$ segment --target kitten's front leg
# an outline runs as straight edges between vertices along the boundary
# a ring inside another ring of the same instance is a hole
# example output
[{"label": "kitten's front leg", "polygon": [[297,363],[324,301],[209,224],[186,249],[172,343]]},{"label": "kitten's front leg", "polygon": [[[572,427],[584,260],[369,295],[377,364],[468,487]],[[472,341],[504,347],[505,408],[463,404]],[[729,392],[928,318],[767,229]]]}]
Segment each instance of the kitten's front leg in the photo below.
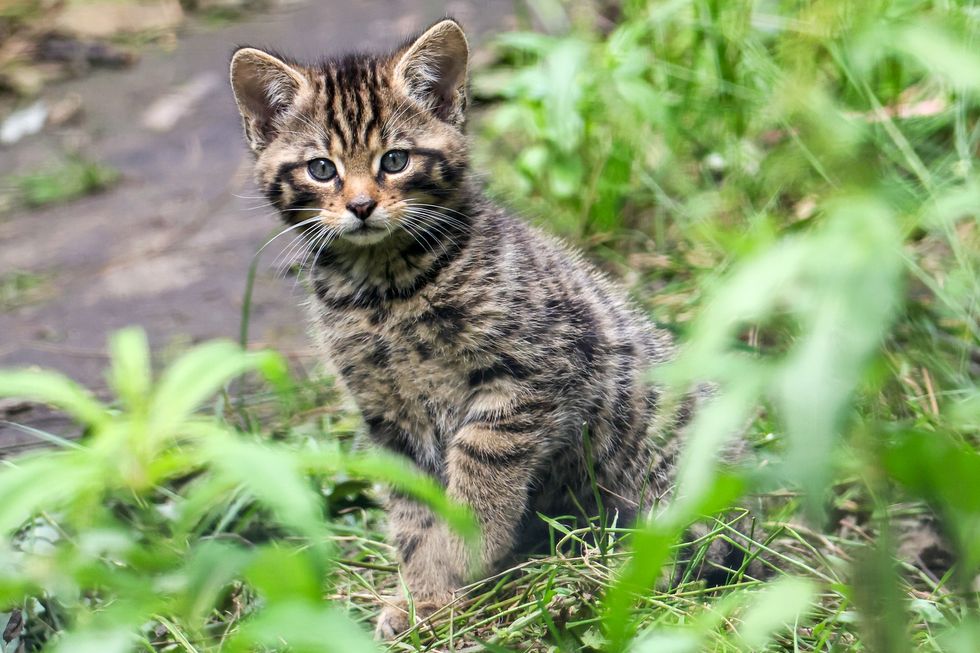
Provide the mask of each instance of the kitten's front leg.
[{"label": "kitten's front leg", "polygon": [[[512,552],[518,527],[526,511],[531,478],[540,458],[538,448],[541,441],[534,433],[497,432],[487,425],[471,425],[462,428],[449,444],[447,456],[447,492],[451,498],[470,507],[478,520],[482,537],[479,549],[469,550],[461,539],[425,508],[405,498],[397,497],[391,507],[390,520],[392,535],[401,559],[401,572],[412,595],[417,618],[423,618],[452,600],[454,590],[489,570]],[[408,628],[408,613],[401,604],[385,607],[379,618],[377,630],[379,636],[390,638]]]},{"label": "kitten's front leg", "polygon": [[[452,590],[466,582],[464,572],[469,563],[463,543],[425,505],[394,491],[387,503],[389,537],[398,552],[400,572],[410,591],[416,618],[424,618],[452,600]],[[410,625],[408,604],[400,597],[392,597],[382,610],[377,621],[376,634],[382,639],[390,639],[407,629]]]}]

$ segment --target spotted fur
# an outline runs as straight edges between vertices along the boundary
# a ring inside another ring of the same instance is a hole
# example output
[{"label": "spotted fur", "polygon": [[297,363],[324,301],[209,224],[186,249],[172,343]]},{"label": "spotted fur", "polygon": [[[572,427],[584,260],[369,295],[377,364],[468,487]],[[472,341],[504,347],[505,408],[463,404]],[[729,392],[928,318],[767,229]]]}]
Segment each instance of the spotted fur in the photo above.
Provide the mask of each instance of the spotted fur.
[{"label": "spotted fur", "polygon": [[[467,44],[459,25],[446,19],[390,55],[354,55],[306,66],[249,48],[237,52],[232,63],[232,78],[262,189],[290,225],[306,225],[313,264],[313,331],[331,365],[357,405],[374,443],[403,455],[444,484],[450,496],[473,507],[482,528],[484,543],[476,560],[427,508],[396,494],[389,501],[390,532],[401,558],[401,571],[421,613],[446,602],[462,583],[539,544],[546,533],[535,513],[559,515],[593,514],[597,508],[589,472],[591,462],[605,510],[625,523],[670,494],[678,430],[692,413],[693,397],[673,411],[663,406],[660,390],[648,381],[648,370],[672,357],[671,337],[647,321],[619,290],[576,252],[487,201],[469,174],[464,132]],[[328,182],[317,181],[306,171],[307,161],[322,157],[334,162],[339,174]],[[386,175],[379,160],[389,150],[406,150],[410,159],[405,171]],[[395,607],[382,612],[378,632],[389,637],[405,626],[405,615]],[[346,207],[359,197],[377,205],[362,223]]]}]

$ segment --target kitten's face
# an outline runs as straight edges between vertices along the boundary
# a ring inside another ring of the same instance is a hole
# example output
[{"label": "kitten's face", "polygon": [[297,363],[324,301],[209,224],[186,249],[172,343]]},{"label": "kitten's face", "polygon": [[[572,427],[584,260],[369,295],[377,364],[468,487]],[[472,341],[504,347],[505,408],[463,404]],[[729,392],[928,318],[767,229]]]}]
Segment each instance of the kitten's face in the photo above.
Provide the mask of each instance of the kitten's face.
[{"label": "kitten's face", "polygon": [[356,56],[310,67],[289,63],[251,47],[237,51],[232,62],[232,82],[245,127],[246,137],[256,157],[256,177],[266,195],[290,224],[303,224],[309,235],[325,242],[362,246],[423,236],[436,219],[432,212],[437,207],[451,208],[467,164],[463,124],[467,51],[466,39],[456,23],[446,19],[428,30],[418,39],[389,57]]}]

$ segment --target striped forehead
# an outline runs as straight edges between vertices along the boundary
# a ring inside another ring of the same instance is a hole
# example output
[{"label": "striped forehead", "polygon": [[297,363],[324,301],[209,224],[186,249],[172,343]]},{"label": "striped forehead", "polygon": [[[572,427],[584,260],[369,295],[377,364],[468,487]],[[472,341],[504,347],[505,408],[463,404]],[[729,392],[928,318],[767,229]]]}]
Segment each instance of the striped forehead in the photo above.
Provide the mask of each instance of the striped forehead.
[{"label": "striped forehead", "polygon": [[336,146],[345,151],[365,146],[381,138],[385,121],[392,113],[389,104],[391,100],[389,72],[383,62],[367,57],[326,64],[313,71],[313,92],[306,115],[318,128],[319,136],[325,140],[324,147]]}]

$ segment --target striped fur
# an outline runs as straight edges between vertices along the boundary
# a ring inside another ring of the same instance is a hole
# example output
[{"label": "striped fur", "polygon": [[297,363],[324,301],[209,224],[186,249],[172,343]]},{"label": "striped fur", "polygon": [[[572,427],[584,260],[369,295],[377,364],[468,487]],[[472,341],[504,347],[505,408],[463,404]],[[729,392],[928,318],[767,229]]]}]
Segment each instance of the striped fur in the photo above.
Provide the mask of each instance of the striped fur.
[{"label": "striped fur", "polygon": [[[361,411],[373,442],[407,457],[475,511],[483,530],[483,546],[476,560],[426,508],[395,494],[389,504],[391,535],[400,552],[403,573],[420,614],[447,601],[457,586],[540,544],[544,532],[535,514],[573,515],[596,510],[587,462],[591,459],[605,509],[624,523],[670,494],[678,430],[691,414],[691,401],[668,413],[646,372],[672,356],[670,335],[650,324],[615,287],[577,253],[488,202],[469,175],[464,133],[466,41],[457,24],[447,19],[390,56],[356,55],[306,67],[246,48],[235,55],[232,75],[248,139],[256,155],[256,179],[289,224],[317,217],[308,237],[314,260],[314,334],[338,376]],[[376,202],[374,231],[366,231],[344,207],[358,195]],[[319,156],[333,160],[340,174],[327,183],[310,178],[305,163]],[[379,170],[379,158],[392,148],[409,152],[408,168],[394,175]],[[389,637],[407,625],[397,605],[382,612],[378,632]],[[587,456],[582,433],[588,433],[592,452]]]}]

